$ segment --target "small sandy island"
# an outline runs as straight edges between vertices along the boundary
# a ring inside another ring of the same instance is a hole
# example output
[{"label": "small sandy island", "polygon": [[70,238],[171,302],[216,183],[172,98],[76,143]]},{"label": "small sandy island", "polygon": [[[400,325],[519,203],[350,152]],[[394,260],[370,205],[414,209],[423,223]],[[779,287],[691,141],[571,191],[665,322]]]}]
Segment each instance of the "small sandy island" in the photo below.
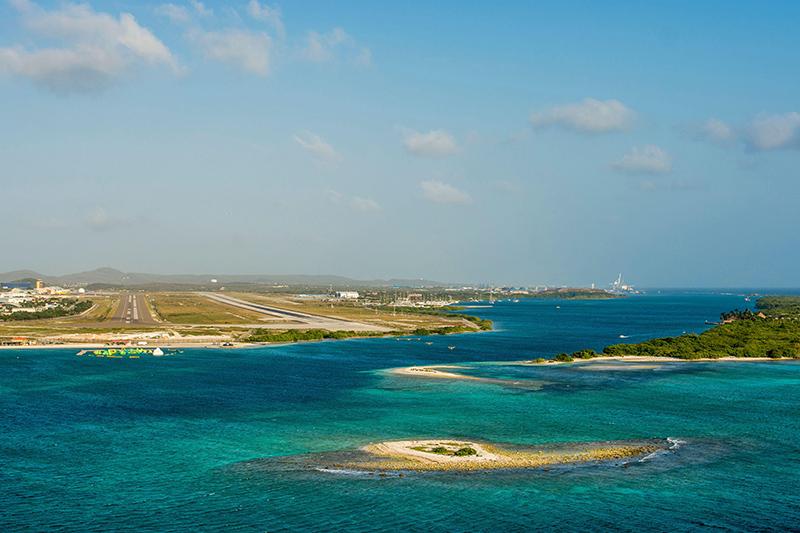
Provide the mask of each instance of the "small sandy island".
[{"label": "small sandy island", "polygon": [[483,378],[448,371],[450,370],[463,369],[464,367],[453,365],[433,365],[429,366],[419,366],[403,367],[391,369],[391,374],[419,377],[447,379],[480,380]]},{"label": "small sandy island", "polygon": [[472,439],[456,439],[444,437],[439,439],[414,439],[378,442],[365,445],[359,448],[255,459],[231,465],[236,470],[250,473],[256,471],[313,471],[348,475],[353,474],[364,475],[397,473],[402,476],[405,471],[434,472],[438,471],[451,472],[534,469],[561,466],[608,463],[624,465],[650,456],[656,452],[676,449],[674,439],[641,439],[637,440],[547,444],[535,446],[530,445],[500,444]]},{"label": "small sandy island", "polygon": [[635,442],[584,443],[562,446],[540,448],[496,445],[472,440],[430,439],[422,440],[388,441],[365,446],[360,449],[368,455],[362,460],[344,465],[349,468],[376,470],[416,470],[421,471],[511,469],[539,468],[556,465],[618,460],[645,456],[658,450],[667,448],[667,442],[661,443],[655,441]]},{"label": "small sandy island", "polygon": [[494,378],[475,376],[452,371],[455,370],[463,370],[471,368],[466,366],[446,365],[432,365],[428,366],[416,366],[396,368],[389,370],[390,374],[409,377],[441,379],[464,380],[498,385],[531,390],[538,390],[548,383],[540,380],[520,379]]}]

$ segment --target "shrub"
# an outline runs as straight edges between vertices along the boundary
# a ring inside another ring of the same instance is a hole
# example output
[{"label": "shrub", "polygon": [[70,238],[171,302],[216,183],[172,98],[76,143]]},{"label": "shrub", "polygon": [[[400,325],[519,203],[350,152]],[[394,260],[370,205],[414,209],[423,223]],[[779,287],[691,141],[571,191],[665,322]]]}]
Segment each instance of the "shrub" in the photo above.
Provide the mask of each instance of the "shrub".
[{"label": "shrub", "polygon": [[477,451],[473,448],[469,447],[464,447],[455,451],[453,455],[458,456],[466,456],[477,455]]}]

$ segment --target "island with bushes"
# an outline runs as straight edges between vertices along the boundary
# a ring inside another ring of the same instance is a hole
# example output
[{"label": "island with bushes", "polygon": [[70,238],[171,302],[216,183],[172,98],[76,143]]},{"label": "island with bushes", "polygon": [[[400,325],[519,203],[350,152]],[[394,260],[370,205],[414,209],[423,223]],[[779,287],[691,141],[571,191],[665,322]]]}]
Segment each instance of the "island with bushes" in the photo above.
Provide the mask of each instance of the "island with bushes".
[{"label": "island with bushes", "polygon": [[610,463],[624,464],[641,459],[659,451],[667,451],[674,448],[674,443],[669,439],[651,438],[653,439],[594,442],[571,442],[536,445],[517,445],[494,443],[484,441],[443,438],[412,440],[387,441],[368,444],[357,449],[310,453],[294,456],[272,457],[248,461],[242,464],[251,472],[255,469],[285,469],[286,465],[318,472],[360,472],[381,474],[411,472],[451,472],[536,469],[562,466]]},{"label": "island with bushes", "polygon": [[674,337],[657,338],[634,344],[619,343],[607,346],[600,353],[588,348],[570,354],[564,353],[556,355],[554,361],[567,362],[605,357],[664,357],[686,360],[737,358],[800,359],[800,296],[765,296],[757,301],[755,310],[735,310],[721,314],[719,322],[708,330],[701,333],[689,333]]}]

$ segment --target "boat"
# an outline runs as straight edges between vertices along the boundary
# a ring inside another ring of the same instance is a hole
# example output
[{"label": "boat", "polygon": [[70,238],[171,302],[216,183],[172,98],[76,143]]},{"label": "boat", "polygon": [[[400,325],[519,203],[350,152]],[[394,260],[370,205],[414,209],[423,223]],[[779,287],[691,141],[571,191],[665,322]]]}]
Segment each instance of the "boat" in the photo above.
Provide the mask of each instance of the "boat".
[{"label": "boat", "polygon": [[450,345],[452,346],[448,346],[448,349],[451,350],[453,350],[457,347]]},{"label": "boat", "polygon": [[163,356],[164,354],[164,352],[158,347],[157,347],[152,351],[152,355],[155,356]]}]

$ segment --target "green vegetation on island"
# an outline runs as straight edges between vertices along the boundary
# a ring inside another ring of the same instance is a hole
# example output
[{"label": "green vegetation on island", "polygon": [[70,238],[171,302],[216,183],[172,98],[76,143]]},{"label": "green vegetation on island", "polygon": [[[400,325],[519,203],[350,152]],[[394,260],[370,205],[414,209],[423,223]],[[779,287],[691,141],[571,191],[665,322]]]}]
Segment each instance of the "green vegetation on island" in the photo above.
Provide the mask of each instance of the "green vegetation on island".
[{"label": "green vegetation on island", "polygon": [[[478,451],[474,448],[469,446],[459,447],[455,450],[444,446],[436,446],[432,447],[420,446],[412,446],[408,449],[441,455],[459,457],[463,457],[477,455]],[[459,446],[459,443],[448,443],[452,446]]]},{"label": "green vegetation on island", "polygon": [[623,298],[624,295],[611,292],[602,289],[584,288],[557,288],[555,289],[548,289],[523,296],[528,298],[549,299],[606,299]]},{"label": "green vegetation on island", "polygon": [[669,357],[689,360],[700,359],[718,359],[727,357],[744,358],[800,358],[800,296],[771,296],[758,299],[756,312],[749,310],[735,310],[721,314],[721,322],[705,332],[685,334],[675,337],[658,338],[634,344],[616,344],[605,347],[601,354],[589,349],[580,350],[571,354],[562,353],[555,356],[555,361],[568,362],[578,359],[590,359],[598,357],[619,356]]}]

